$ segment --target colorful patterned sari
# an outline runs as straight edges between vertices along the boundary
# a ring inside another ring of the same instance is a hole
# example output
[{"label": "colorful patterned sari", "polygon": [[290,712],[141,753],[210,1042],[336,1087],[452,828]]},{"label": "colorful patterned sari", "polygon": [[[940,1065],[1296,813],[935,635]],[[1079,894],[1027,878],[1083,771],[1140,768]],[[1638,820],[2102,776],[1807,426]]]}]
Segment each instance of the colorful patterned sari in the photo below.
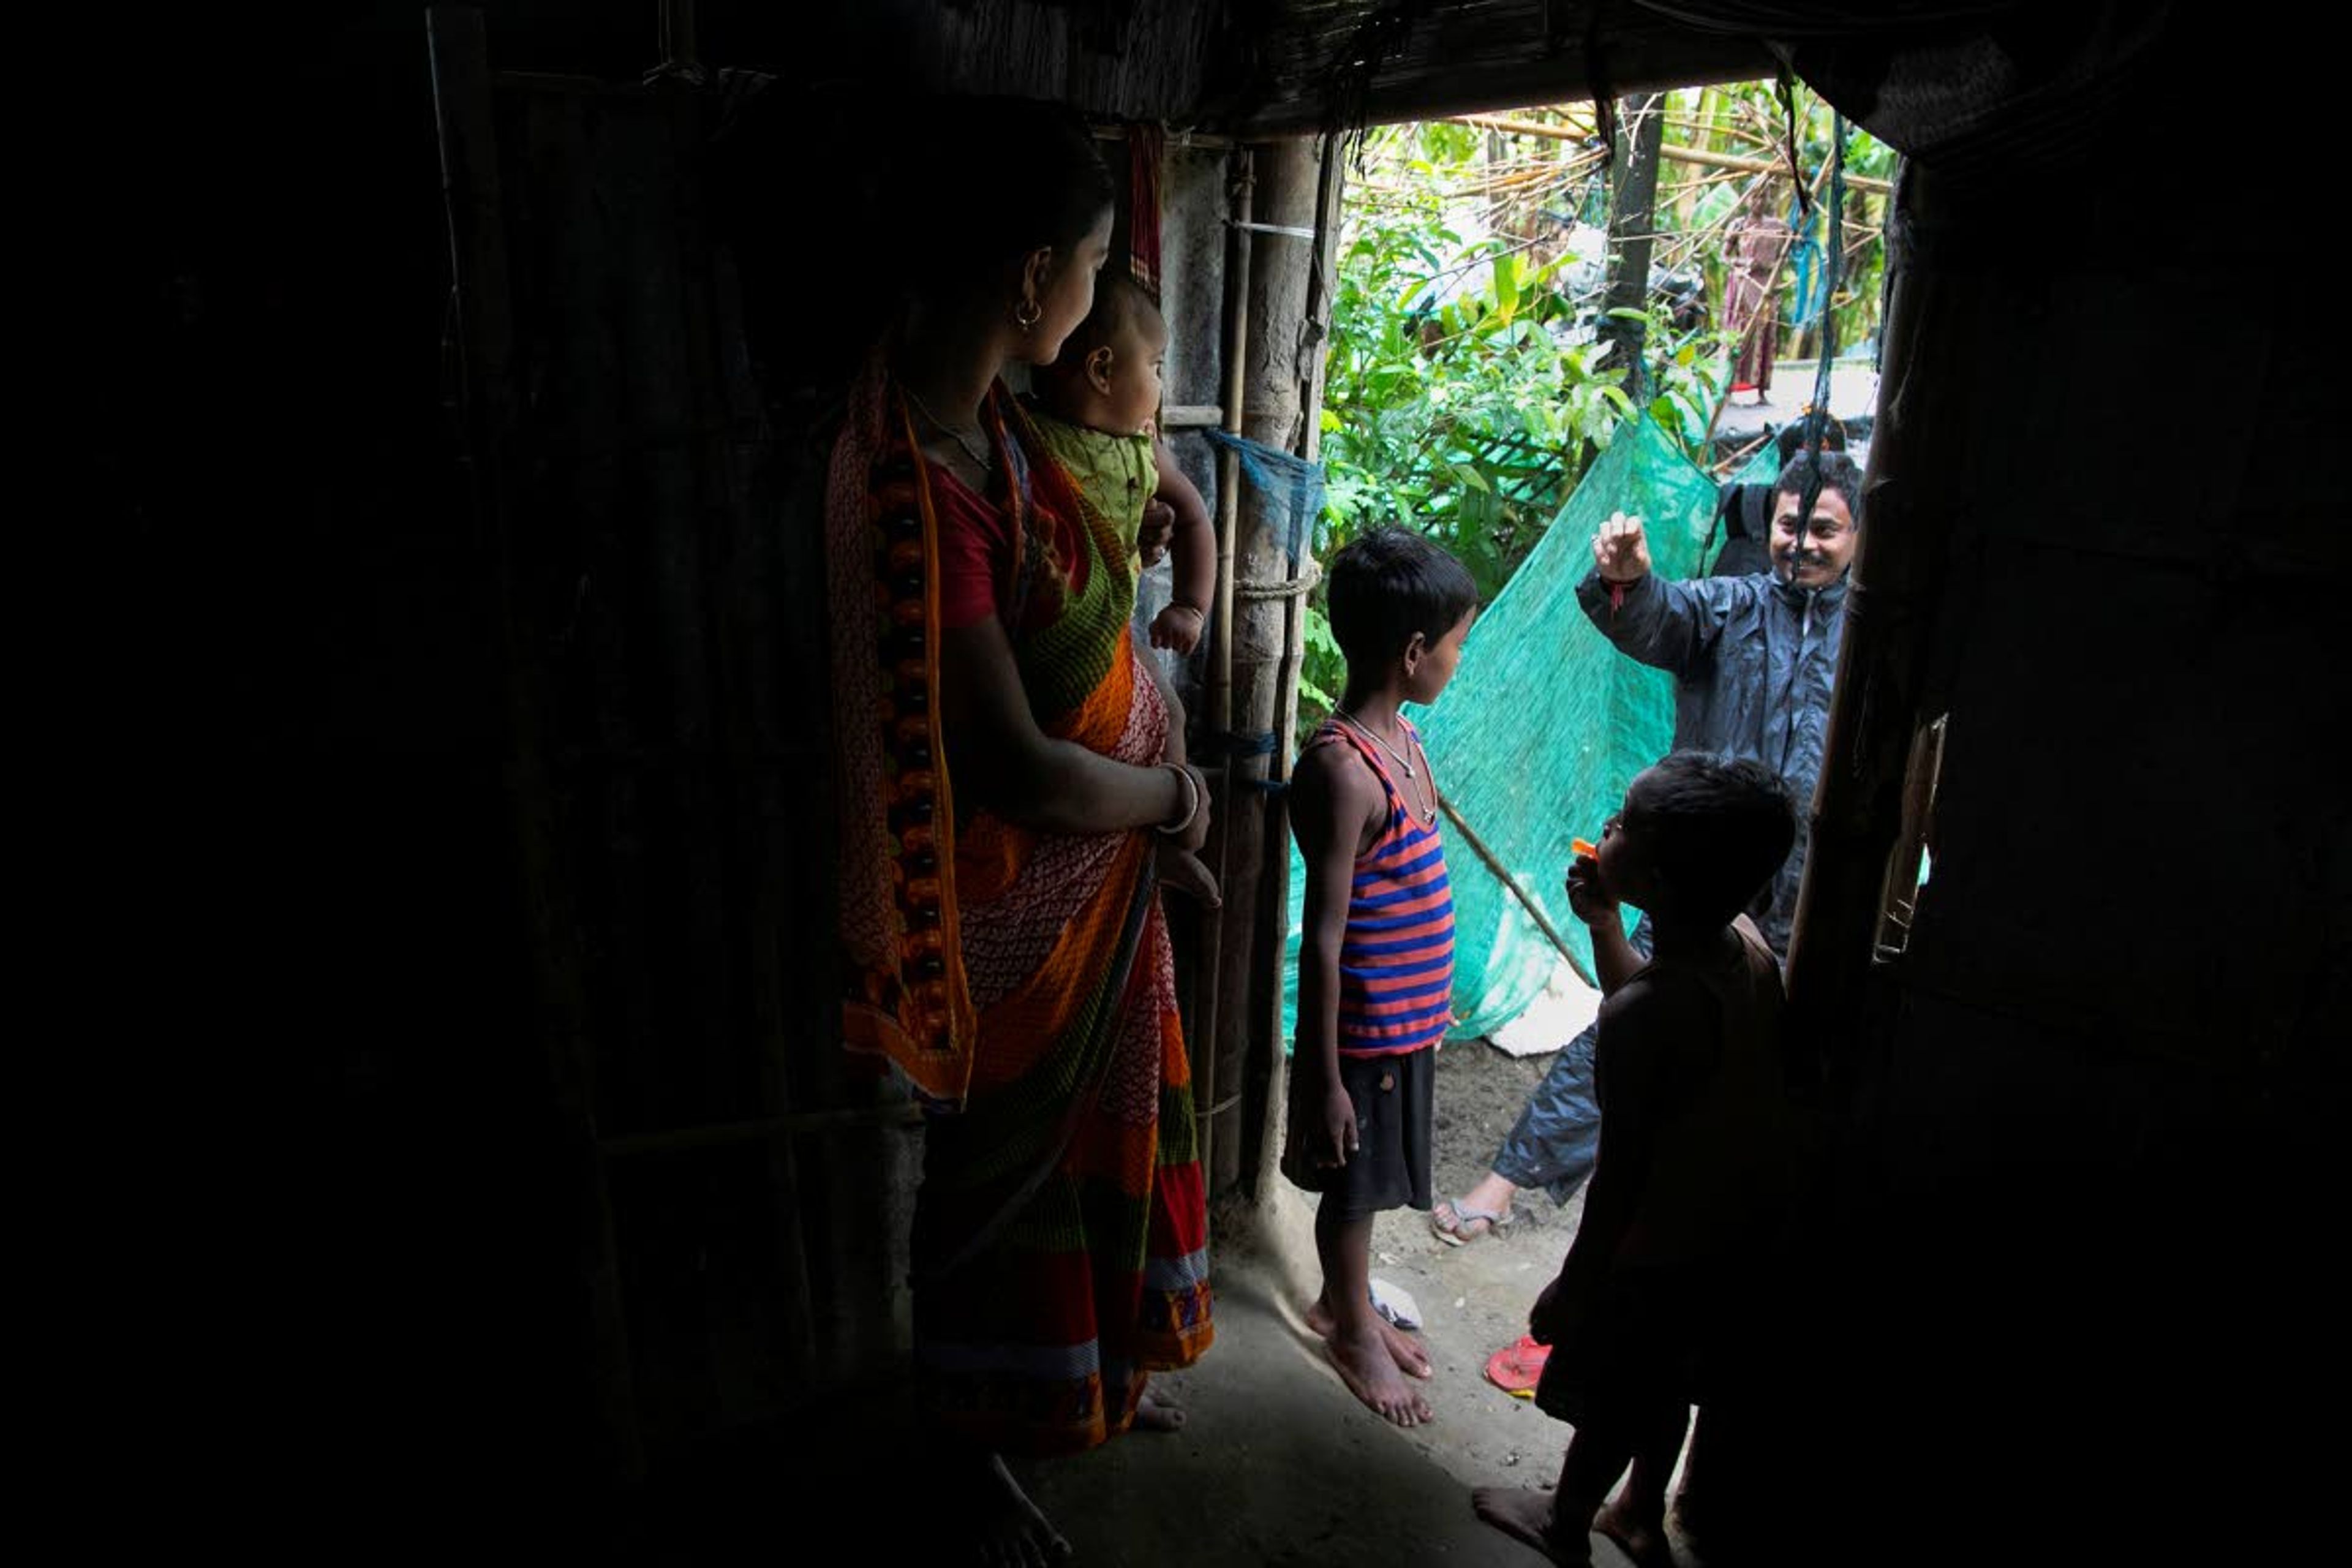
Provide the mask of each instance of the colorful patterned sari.
[{"label": "colorful patterned sari", "polygon": [[906,407],[876,367],[862,384],[834,455],[826,507],[840,772],[841,928],[850,972],[844,1027],[850,1047],[887,1056],[932,1107],[914,1237],[916,1356],[921,1400],[929,1417],[994,1449],[1025,1453],[1075,1452],[1126,1429],[1148,1371],[1189,1365],[1212,1342],[1205,1207],[1171,954],[1147,830],[1076,837],[1039,832],[954,802],[949,786],[956,743],[938,715],[940,533],[984,504],[1008,527],[998,599],[1031,710],[1044,732],[1138,766],[1160,759],[1170,714],[1129,632],[1134,584],[1108,527],[1051,460],[1017,403],[999,385],[985,410],[1002,485],[985,503],[926,468]]}]

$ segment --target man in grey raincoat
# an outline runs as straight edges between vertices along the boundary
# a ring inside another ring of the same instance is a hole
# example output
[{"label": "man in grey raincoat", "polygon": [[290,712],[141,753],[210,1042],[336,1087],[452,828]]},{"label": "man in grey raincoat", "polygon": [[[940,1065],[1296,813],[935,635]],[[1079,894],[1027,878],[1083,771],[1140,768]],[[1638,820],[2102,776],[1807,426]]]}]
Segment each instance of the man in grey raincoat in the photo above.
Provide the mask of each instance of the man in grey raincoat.
[{"label": "man in grey raincoat", "polygon": [[[1817,460],[1800,451],[1773,485],[1769,572],[1669,583],[1654,575],[1641,519],[1615,513],[1594,538],[1595,568],[1578,588],[1579,603],[1595,626],[1623,653],[1675,676],[1675,750],[1699,750],[1757,761],[1780,773],[1801,807],[1809,806],[1821,762],[1860,510],[1860,470],[1843,452],[1822,451]],[[1591,1172],[1597,1155],[1600,1121],[1593,1079],[1594,1028],[1588,1028],[1562,1050],[1497,1152],[1489,1173],[1465,1194],[1436,1205],[1431,1220],[1441,1239],[1462,1242],[1507,1222],[1516,1188],[1541,1184],[1562,1202]],[[1808,822],[1801,809],[1795,845],[1756,921],[1776,953],[1785,958],[1805,853]],[[1649,923],[1645,916],[1631,938],[1638,952],[1649,952]],[[1806,491],[1819,489],[1808,515]]]}]

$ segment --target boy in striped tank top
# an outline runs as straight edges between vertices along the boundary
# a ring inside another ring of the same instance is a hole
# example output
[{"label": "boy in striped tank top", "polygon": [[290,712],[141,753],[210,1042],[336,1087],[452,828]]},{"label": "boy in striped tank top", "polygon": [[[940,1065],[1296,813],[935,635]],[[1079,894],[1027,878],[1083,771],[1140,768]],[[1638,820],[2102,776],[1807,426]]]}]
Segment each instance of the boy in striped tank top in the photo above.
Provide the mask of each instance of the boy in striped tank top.
[{"label": "boy in striped tank top", "polygon": [[1431,1110],[1434,1050],[1452,1022],[1454,913],[1437,824],[1437,790],[1427,756],[1401,704],[1433,702],[1454,674],[1476,609],[1476,589],[1465,568],[1417,532],[1390,526],[1355,539],[1332,559],[1327,590],[1329,624],[1349,666],[1344,698],[1300,753],[1289,792],[1291,820],[1307,868],[1297,1013],[1283,1171],[1295,1184],[1321,1195],[1315,1226],[1324,1289],[1307,1315],[1348,1386],[1371,1410],[1402,1426],[1430,1419],[1429,1405],[1405,1380],[1433,1372],[1423,1349],[1373,1311],[1369,1286],[1370,1242],[1374,1215],[1386,1208],[1431,1208]]}]

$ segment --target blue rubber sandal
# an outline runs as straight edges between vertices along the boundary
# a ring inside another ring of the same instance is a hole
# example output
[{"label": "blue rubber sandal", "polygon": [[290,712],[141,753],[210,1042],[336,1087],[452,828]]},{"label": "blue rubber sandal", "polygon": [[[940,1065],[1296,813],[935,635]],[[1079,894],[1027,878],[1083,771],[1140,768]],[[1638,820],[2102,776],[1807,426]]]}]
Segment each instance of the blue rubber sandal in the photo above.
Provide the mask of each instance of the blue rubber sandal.
[{"label": "blue rubber sandal", "polygon": [[1442,1201],[1430,1211],[1430,1226],[1437,1238],[1447,1245],[1458,1247],[1485,1235],[1507,1228],[1515,1217],[1514,1213],[1507,1210],[1500,1215],[1466,1207],[1462,1199]]}]

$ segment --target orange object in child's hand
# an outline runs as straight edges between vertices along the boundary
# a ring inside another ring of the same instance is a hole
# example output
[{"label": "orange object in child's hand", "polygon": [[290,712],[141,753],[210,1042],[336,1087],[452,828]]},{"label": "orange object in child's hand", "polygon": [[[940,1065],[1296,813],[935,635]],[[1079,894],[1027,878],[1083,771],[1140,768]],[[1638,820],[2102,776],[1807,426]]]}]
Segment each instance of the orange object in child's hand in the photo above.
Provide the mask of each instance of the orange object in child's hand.
[{"label": "orange object in child's hand", "polygon": [[1597,857],[1598,850],[1595,845],[1580,837],[1572,837],[1570,846],[1572,853],[1579,858]]}]

